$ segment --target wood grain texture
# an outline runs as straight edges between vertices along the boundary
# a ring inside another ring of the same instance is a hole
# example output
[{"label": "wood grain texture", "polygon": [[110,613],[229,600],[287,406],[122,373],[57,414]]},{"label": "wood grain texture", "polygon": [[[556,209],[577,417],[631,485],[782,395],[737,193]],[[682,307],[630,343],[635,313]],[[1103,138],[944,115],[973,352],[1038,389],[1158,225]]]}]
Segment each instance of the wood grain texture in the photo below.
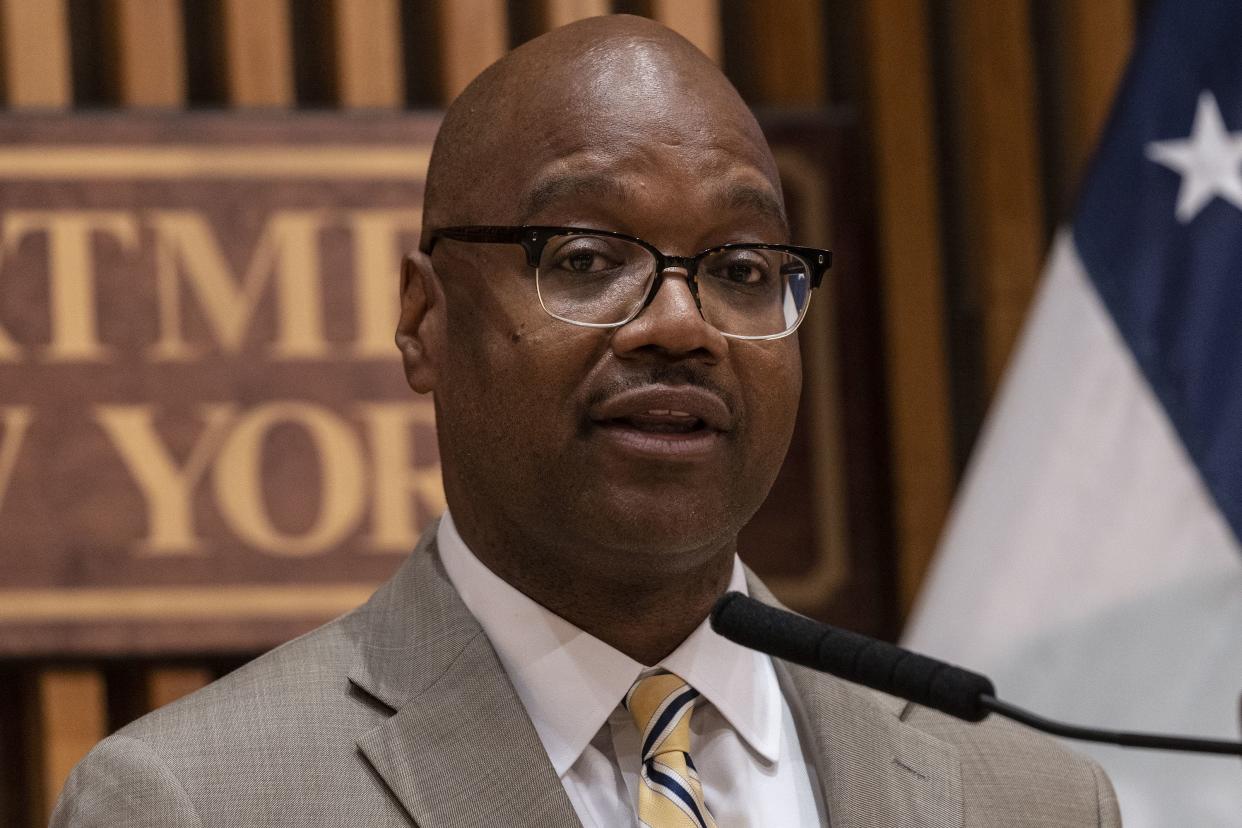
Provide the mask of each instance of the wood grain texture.
[{"label": "wood grain texture", "polygon": [[337,104],[347,108],[388,108],[401,106],[404,98],[404,87],[400,35],[400,12],[398,0],[333,0],[332,21],[335,57]]},{"label": "wood grain texture", "polygon": [[899,591],[903,612],[908,611],[932,557],[950,505],[954,485],[945,322],[945,291],[940,243],[941,222],[937,174],[937,153],[928,44],[928,17],[922,0],[868,0],[860,17],[868,83],[868,128],[871,135],[885,329],[885,358],[891,433]]},{"label": "wood grain texture", "polygon": [[109,0],[106,7],[109,32],[114,41],[116,58],[114,83],[119,103],[124,106],[179,108],[186,102],[185,46],[181,4],[176,0]]},{"label": "wood grain texture", "polygon": [[723,56],[719,0],[652,0],[648,5],[650,16],[682,35],[717,63],[721,63]]},{"label": "wood grain texture", "polygon": [[540,0],[537,3],[541,27],[546,31],[562,26],[580,19],[607,14],[611,12],[611,3],[607,0]]},{"label": "wood grain texture", "polygon": [[66,0],[0,0],[0,44],[3,50],[3,68],[6,104],[10,108],[66,108],[72,103],[72,88],[69,33]]},{"label": "wood grain texture", "polygon": [[948,6],[950,41],[947,45],[957,142],[952,149],[961,202],[958,217],[968,278],[973,284],[983,324],[983,357],[986,398],[992,398],[1021,328],[1038,279],[1047,242],[1043,217],[1041,172],[1029,3],[1024,0],[960,0]]},{"label": "wood grain texture", "polygon": [[1065,203],[1069,203],[1079,186],[1089,160],[1098,142],[1134,44],[1135,30],[1133,0],[1093,0],[1087,3],[1076,0],[1058,0],[1047,9],[1052,16],[1054,29],[1060,38],[1056,55],[1061,63],[1055,93],[1062,105],[1060,121],[1056,126],[1062,150],[1059,168],[1055,172]]},{"label": "wood grain texture", "polygon": [[145,706],[148,711],[153,710],[175,701],[205,686],[214,679],[212,671],[204,667],[181,667],[157,667],[148,671],[146,677],[146,693]]},{"label": "wood grain texture", "polygon": [[294,104],[293,58],[290,37],[290,20],[287,0],[221,0],[227,102],[234,107],[286,107]]},{"label": "wood grain texture", "polygon": [[41,746],[38,762],[40,797],[43,812],[37,816],[38,824],[46,824],[59,793],[72,768],[107,732],[106,698],[104,681],[100,671],[84,668],[48,668],[36,675],[36,703],[38,711],[35,723],[37,743]]},{"label": "wood grain texture", "polygon": [[823,4],[814,0],[747,0],[742,11],[748,36],[746,44],[751,54],[747,63],[754,75],[746,84],[754,89],[758,101],[770,106],[811,107],[823,105],[827,100],[827,48]]},{"label": "wood grain texture", "polygon": [[506,3],[502,0],[438,0],[437,13],[441,63],[440,103],[447,105],[484,69],[505,54],[508,47],[508,24]]}]

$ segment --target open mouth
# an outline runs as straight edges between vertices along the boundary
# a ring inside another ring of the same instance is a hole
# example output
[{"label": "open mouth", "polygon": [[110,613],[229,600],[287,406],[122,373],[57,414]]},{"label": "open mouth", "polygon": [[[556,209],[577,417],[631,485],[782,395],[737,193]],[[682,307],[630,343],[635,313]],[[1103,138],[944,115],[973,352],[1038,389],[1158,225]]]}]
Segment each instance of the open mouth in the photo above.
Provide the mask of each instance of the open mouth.
[{"label": "open mouth", "polygon": [[702,387],[684,385],[672,386],[655,384],[631,388],[606,398],[591,408],[588,416],[607,443],[626,456],[659,460],[681,460],[706,459],[722,448],[724,435],[734,427],[733,413],[720,396]]},{"label": "open mouth", "polygon": [[644,433],[654,435],[684,435],[704,431],[707,427],[704,420],[687,412],[657,409],[616,418],[605,421],[607,426],[629,428]]}]

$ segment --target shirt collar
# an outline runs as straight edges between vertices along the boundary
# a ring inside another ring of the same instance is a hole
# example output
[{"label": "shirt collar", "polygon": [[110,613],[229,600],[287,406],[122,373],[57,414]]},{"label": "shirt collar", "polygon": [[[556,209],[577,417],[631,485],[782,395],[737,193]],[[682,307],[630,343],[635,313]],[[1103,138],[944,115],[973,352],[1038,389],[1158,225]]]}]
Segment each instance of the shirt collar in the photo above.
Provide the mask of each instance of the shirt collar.
[{"label": "shirt collar", "polygon": [[[569,770],[646,667],[545,608],[500,578],[477,559],[462,540],[448,511],[439,522],[437,543],[448,577],[489,638],[559,777]],[[684,679],[714,705],[751,748],[771,764],[779,757],[781,729],[780,690],[770,657],[735,644],[716,634],[706,620],[659,665]],[[741,563],[735,558],[729,590],[748,592]]]}]

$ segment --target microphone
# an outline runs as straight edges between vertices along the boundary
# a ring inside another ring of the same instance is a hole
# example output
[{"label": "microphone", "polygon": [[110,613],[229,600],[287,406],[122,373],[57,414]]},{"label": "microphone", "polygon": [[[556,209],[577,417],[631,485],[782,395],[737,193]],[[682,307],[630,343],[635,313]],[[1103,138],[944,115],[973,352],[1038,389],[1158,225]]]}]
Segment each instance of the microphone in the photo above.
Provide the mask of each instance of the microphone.
[{"label": "microphone", "polygon": [[1242,756],[1242,742],[1094,729],[1049,720],[997,698],[992,680],[980,674],[857,633],[842,630],[763,603],[737,592],[728,592],[718,600],[711,613],[711,626],[718,634],[745,647],[877,690],[971,722],[981,721],[993,712],[1048,733],[1068,738],[1117,745],[1223,755]]}]

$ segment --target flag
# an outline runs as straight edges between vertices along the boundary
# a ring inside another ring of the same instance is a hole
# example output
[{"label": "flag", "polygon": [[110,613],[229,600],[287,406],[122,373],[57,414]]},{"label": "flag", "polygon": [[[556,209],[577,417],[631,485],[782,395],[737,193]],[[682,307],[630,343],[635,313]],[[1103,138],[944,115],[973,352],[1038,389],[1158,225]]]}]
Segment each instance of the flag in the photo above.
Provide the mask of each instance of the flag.
[{"label": "flag", "polygon": [[[1032,311],[972,461],[905,639],[908,646],[983,672],[994,679],[1001,697],[1046,715],[1095,726],[1238,739],[1242,674],[1242,182],[1242,4],[1232,0],[1170,0],[1151,11],[1071,224],[1058,234]],[[1242,826],[1242,764],[1238,760],[1074,743],[1101,762],[1115,783],[1126,826]]]}]

